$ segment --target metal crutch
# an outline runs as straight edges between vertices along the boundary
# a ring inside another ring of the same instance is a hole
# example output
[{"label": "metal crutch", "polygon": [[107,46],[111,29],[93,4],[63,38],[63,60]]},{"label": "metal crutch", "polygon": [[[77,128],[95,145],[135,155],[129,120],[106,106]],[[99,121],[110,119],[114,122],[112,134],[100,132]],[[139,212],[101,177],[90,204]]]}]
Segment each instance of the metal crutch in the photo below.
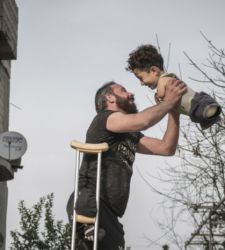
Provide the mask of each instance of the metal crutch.
[{"label": "metal crutch", "polygon": [[[95,224],[94,231],[94,239],[93,250],[97,250],[98,240],[98,232],[99,214],[100,192],[100,187],[101,165],[101,159],[102,153],[108,150],[108,144],[106,143],[93,144],[91,143],[85,143],[79,142],[75,140],[71,142],[71,147],[76,150],[76,157],[75,176],[74,197],[73,216],[72,235],[71,250],[75,250],[76,245],[75,247],[76,241],[75,239],[76,235],[76,222],[85,223],[93,223]],[[97,160],[97,168],[96,189],[96,202],[97,208],[96,206],[97,211],[96,216],[95,218],[91,217],[82,216],[77,214],[75,209],[77,197],[78,197],[79,174],[80,162],[80,157],[81,153],[97,154],[98,155]]]}]

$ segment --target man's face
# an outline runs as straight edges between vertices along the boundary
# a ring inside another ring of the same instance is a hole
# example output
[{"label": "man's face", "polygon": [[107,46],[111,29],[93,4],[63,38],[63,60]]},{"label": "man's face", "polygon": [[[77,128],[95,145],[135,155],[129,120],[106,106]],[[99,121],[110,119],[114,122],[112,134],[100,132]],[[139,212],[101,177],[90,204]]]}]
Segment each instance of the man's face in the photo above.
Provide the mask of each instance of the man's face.
[{"label": "man's face", "polygon": [[133,94],[129,92],[122,86],[118,84],[111,89],[113,89],[113,93],[112,93],[116,98],[116,103],[118,107],[124,111],[129,114],[136,113],[138,112],[136,105],[134,101],[134,94]]},{"label": "man's face", "polygon": [[138,69],[134,69],[133,73],[134,73],[136,77],[140,80],[142,86],[147,86],[152,89],[155,89],[157,87],[157,83],[160,75],[160,70],[158,69],[157,71],[157,67],[152,68],[148,71],[142,71]]},{"label": "man's face", "polygon": [[116,102],[119,108],[123,110],[127,113],[129,114],[133,114],[138,112],[136,105],[134,102],[134,97],[125,98],[118,96],[115,94],[114,94],[116,98]]}]

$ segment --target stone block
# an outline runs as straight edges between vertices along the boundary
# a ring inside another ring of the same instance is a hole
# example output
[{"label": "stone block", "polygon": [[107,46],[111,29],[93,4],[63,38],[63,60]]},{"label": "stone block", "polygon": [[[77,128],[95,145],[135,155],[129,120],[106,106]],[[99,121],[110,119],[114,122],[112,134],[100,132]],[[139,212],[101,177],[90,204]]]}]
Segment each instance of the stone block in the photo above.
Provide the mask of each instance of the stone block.
[{"label": "stone block", "polygon": [[15,0],[0,0],[0,60],[9,60],[16,59],[17,55],[17,45],[18,25],[18,8],[16,4]]},{"label": "stone block", "polygon": [[7,161],[1,158],[0,159],[0,182],[6,181],[10,180],[14,178],[14,172],[12,168],[10,163]]}]

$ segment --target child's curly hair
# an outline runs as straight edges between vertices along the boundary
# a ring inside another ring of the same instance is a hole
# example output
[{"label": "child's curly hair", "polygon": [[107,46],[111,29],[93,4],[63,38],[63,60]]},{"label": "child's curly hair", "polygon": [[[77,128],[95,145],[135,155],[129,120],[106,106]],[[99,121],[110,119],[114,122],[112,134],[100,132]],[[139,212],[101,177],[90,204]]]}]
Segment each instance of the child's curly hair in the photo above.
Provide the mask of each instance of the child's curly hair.
[{"label": "child's curly hair", "polygon": [[134,50],[129,54],[128,63],[128,67],[126,68],[127,70],[132,72],[135,68],[136,69],[143,71],[147,71],[148,72],[152,66],[156,66],[162,70],[163,70],[164,61],[162,56],[158,51],[153,45],[147,44],[148,45],[143,45],[139,46],[136,50]]}]

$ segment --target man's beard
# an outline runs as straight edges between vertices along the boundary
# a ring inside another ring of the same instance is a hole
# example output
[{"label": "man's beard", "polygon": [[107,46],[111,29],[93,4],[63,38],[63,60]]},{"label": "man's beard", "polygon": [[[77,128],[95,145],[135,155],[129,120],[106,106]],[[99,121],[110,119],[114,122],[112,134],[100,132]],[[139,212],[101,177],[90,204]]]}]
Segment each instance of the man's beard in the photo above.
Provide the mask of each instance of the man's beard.
[{"label": "man's beard", "polygon": [[134,101],[134,97],[131,97],[128,99],[123,98],[115,94],[114,95],[116,98],[116,103],[120,109],[121,109],[127,113],[129,114],[133,114],[138,112],[138,110],[136,105],[133,101],[131,104],[130,100]]}]

